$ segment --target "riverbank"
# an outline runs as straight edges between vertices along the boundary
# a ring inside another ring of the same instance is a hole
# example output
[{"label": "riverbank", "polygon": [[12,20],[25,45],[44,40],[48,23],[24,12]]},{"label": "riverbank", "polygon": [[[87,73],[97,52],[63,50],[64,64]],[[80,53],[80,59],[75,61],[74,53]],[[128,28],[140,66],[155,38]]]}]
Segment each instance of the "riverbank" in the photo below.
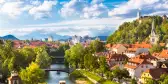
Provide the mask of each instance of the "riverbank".
[{"label": "riverbank", "polygon": [[71,80],[77,84],[94,84],[89,80],[87,79],[89,78],[87,78],[82,74],[81,73],[79,70],[76,70],[72,72],[69,77],[70,77]]},{"label": "riverbank", "polygon": [[102,84],[118,84],[118,83],[108,80],[105,79],[100,76],[97,75],[92,73],[85,70],[76,70],[70,74],[70,78],[74,80],[72,81],[81,81],[85,80],[86,83],[76,83],[79,84],[99,84],[97,83]]}]

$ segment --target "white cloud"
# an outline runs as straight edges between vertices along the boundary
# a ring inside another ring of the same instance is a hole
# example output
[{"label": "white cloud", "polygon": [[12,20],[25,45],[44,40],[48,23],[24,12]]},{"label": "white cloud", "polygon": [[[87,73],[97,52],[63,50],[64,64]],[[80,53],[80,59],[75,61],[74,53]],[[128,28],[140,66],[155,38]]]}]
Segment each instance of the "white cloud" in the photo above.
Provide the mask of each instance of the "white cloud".
[{"label": "white cloud", "polygon": [[82,0],[72,0],[66,3],[63,3],[63,9],[62,7],[60,11],[59,11],[62,17],[67,18],[74,16],[76,16],[84,18],[97,18],[97,17],[105,15],[105,12],[106,14],[108,9],[103,3],[102,4],[103,0],[94,0],[90,3],[86,1]]},{"label": "white cloud", "polygon": [[115,8],[110,11],[109,11],[108,15],[111,16],[115,16],[125,14],[131,13],[130,12],[139,8],[141,8],[145,10],[147,10],[151,8],[153,8],[157,5],[155,4],[158,3],[162,0],[129,0],[128,2],[124,3],[121,4],[116,6]]},{"label": "white cloud", "polygon": [[45,0],[41,5],[37,6],[35,6],[29,10],[29,14],[33,16],[34,16],[35,19],[38,19],[46,17],[50,17],[51,16],[50,13],[52,11],[52,7],[57,4],[57,1],[49,1]]},{"label": "white cloud", "polygon": [[37,6],[41,4],[42,3],[38,0],[33,0],[29,2],[32,3],[30,4]]},{"label": "white cloud", "polygon": [[66,18],[72,16],[80,16],[81,10],[87,5],[85,1],[79,0],[72,0],[66,3],[63,3],[63,8],[61,8],[59,12],[61,15],[61,16]]},{"label": "white cloud", "polygon": [[93,17],[94,18],[98,17],[106,13],[107,13],[107,7],[102,3],[98,4],[94,4],[89,7],[90,6],[85,7],[83,10],[84,14],[83,15],[84,18],[89,18]]},{"label": "white cloud", "polygon": [[6,14],[13,18],[15,18],[17,16],[21,15],[23,12],[28,10],[29,8],[30,10],[30,6],[26,5],[25,7],[24,4],[24,3],[20,1],[16,2],[8,2],[4,3],[0,9],[0,11],[2,14]]},{"label": "white cloud", "polygon": [[0,0],[0,4],[4,3],[6,1],[4,0]]}]

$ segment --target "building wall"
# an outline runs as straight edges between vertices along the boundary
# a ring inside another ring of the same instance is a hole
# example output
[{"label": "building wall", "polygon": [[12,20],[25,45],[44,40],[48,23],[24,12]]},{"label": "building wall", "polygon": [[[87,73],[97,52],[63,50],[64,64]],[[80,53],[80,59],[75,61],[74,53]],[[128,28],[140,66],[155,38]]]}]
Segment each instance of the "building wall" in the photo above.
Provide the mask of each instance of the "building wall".
[{"label": "building wall", "polygon": [[117,53],[120,54],[124,53],[127,48],[125,48],[125,47],[121,45],[117,50]]},{"label": "building wall", "polygon": [[153,77],[147,72],[143,72],[139,81],[144,84],[144,82],[145,84],[147,79],[151,79]]},{"label": "building wall", "polygon": [[123,69],[125,64],[124,65],[124,61],[115,61],[113,58],[110,62],[110,66],[119,65],[119,68],[122,69]]},{"label": "building wall", "polygon": [[155,68],[153,65],[149,64],[142,64],[138,66],[135,70],[135,76],[136,78],[140,78],[141,74],[148,69]]},{"label": "building wall", "polygon": [[131,58],[136,56],[136,54],[132,52],[127,53],[129,52],[123,53],[128,56],[127,57]]},{"label": "building wall", "polygon": [[138,50],[137,48],[136,55],[137,55],[141,53],[148,53],[149,51],[149,49],[147,48],[139,48]]},{"label": "building wall", "polygon": [[127,72],[128,71],[130,76],[133,78],[134,78],[135,74],[135,70],[130,68],[127,68]]}]

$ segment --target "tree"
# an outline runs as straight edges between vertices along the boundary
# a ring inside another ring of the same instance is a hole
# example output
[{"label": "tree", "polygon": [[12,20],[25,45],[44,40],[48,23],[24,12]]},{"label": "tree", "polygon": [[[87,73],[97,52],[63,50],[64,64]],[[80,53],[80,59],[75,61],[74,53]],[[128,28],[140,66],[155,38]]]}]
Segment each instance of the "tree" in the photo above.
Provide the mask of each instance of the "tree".
[{"label": "tree", "polygon": [[114,77],[118,79],[120,83],[120,81],[121,79],[126,78],[130,78],[129,73],[126,69],[121,70],[119,67],[116,67],[112,72]]},{"label": "tree", "polygon": [[158,84],[157,81],[149,78],[146,80],[146,84]]},{"label": "tree", "polygon": [[81,44],[77,44],[73,46],[68,50],[66,50],[65,55],[65,60],[69,63],[71,63],[69,64],[73,66],[71,67],[78,68],[79,68],[79,65],[82,65],[83,61],[84,53],[84,48]]},{"label": "tree", "polygon": [[0,60],[2,64],[1,66],[2,66],[3,71],[10,70],[8,71],[12,71],[14,68],[15,56],[16,58],[14,50],[12,49],[12,45],[11,41],[8,41],[8,40],[4,43],[6,44],[1,44],[0,47],[0,57],[1,59]]},{"label": "tree", "polygon": [[157,44],[153,46],[150,50],[151,53],[156,52],[160,52],[162,49],[162,47],[158,44]]},{"label": "tree", "polygon": [[114,77],[111,71],[106,71],[105,74],[107,78],[107,79],[112,80],[113,80]]},{"label": "tree", "polygon": [[84,65],[86,69],[93,70],[98,68],[98,65],[97,58],[90,53],[89,53],[85,55],[84,58]]},{"label": "tree", "polygon": [[41,68],[48,68],[46,67],[50,66],[51,62],[51,58],[48,54],[45,48],[41,47],[38,48],[40,49],[36,49],[40,51],[37,51],[36,60],[35,61],[40,67]]},{"label": "tree", "polygon": [[41,83],[45,81],[45,72],[44,71],[40,69],[39,65],[33,62],[29,65],[30,66],[25,69],[21,69],[20,74],[19,74],[23,83],[26,84],[36,84]]},{"label": "tree", "polygon": [[108,67],[105,56],[100,56],[99,60],[98,58],[99,68],[101,72],[103,77],[103,73],[105,73],[108,69]]},{"label": "tree", "polygon": [[131,84],[137,84],[136,80],[135,79],[131,79]]},{"label": "tree", "polygon": [[94,42],[93,40],[89,46],[92,52],[100,52],[104,50],[105,48],[103,43],[98,40],[94,40]]},{"label": "tree", "polygon": [[[34,62],[36,58],[36,54],[32,48],[23,48],[21,49],[20,49],[17,51],[18,55],[16,58],[18,60],[15,62],[19,62],[17,64],[22,64],[22,69],[24,66],[24,68],[28,66],[33,60]],[[21,62],[22,62],[23,63],[21,63]]]},{"label": "tree", "polygon": [[160,77],[159,81],[157,81],[161,84],[168,84],[168,75],[166,74],[162,74]]},{"label": "tree", "polygon": [[[162,42],[164,42],[167,37],[167,36],[164,35],[168,35],[168,21],[164,21],[163,22],[162,17],[158,16],[150,16],[152,17],[141,18],[142,22],[143,23],[139,24],[138,20],[134,20],[133,22],[125,22],[121,25],[119,26],[118,30],[117,30],[113,33],[107,38],[107,43],[128,43],[128,44],[132,43],[145,41],[145,40],[150,37],[149,36],[151,33],[151,24],[154,18],[155,22],[156,29],[155,27],[156,33],[160,36],[159,40]],[[148,40],[149,42],[149,39]]]}]

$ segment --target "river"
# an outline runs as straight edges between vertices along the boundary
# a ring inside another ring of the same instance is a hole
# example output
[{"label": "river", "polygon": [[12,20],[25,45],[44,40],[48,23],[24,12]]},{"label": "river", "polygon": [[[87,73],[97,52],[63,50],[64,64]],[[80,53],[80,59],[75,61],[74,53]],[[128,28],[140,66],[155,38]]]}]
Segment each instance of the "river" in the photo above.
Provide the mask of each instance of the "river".
[{"label": "river", "polygon": [[[46,79],[47,84],[59,84],[60,79],[61,80],[65,80],[66,82],[66,84],[74,84],[69,78],[69,77],[68,73],[64,72],[60,72],[60,74],[57,74],[57,71],[49,71],[48,74],[47,81]],[[64,68],[65,67],[64,64],[53,64],[49,67],[52,68]]]}]

